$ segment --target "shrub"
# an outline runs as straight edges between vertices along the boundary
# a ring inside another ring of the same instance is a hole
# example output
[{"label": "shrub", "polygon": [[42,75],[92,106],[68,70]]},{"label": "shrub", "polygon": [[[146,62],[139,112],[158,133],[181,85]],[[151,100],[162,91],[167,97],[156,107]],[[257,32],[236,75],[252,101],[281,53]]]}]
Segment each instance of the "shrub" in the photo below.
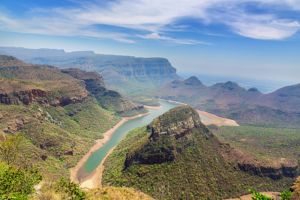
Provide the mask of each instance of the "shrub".
[{"label": "shrub", "polygon": [[24,200],[28,199],[28,195],[32,193],[34,190],[34,185],[38,184],[40,182],[42,178],[38,171],[34,170],[21,169],[13,167],[3,163],[0,163],[0,199],[6,200],[15,199],[20,200]]},{"label": "shrub", "polygon": [[86,199],[86,196],[84,192],[80,189],[79,185],[68,181],[63,178],[61,178],[57,185],[57,189],[59,192],[63,192],[67,194],[67,197],[65,198],[72,200],[82,200]]}]

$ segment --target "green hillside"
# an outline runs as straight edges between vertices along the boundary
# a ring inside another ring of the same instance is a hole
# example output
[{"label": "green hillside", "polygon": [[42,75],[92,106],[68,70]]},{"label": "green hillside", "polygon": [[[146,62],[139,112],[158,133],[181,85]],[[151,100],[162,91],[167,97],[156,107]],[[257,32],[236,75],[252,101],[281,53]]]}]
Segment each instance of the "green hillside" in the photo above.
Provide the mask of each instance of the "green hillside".
[{"label": "green hillside", "polygon": [[[250,188],[265,191],[271,190],[280,191],[289,188],[293,179],[285,178],[274,180],[266,177],[254,176],[240,170],[234,165],[229,163],[222,155],[222,151],[228,151],[231,149],[219,142],[216,137],[207,133],[207,129],[201,124],[193,128],[176,135],[170,134],[174,128],[177,130],[182,130],[180,125],[185,124],[179,116],[177,123],[173,121],[170,131],[165,134],[160,135],[158,139],[153,139],[153,133],[150,129],[145,127],[134,130],[120,143],[106,161],[105,166],[103,181],[105,185],[121,186],[132,187],[148,194],[158,199],[219,199],[232,197],[247,193]],[[156,162],[158,158],[162,158],[162,155],[169,155],[173,152],[174,158],[163,161]],[[175,108],[164,116],[170,116],[177,113]],[[164,124],[157,118],[152,124]],[[129,158],[134,158],[134,162],[128,163]],[[185,118],[191,122],[189,117]],[[168,121],[167,118],[162,121]]]}]

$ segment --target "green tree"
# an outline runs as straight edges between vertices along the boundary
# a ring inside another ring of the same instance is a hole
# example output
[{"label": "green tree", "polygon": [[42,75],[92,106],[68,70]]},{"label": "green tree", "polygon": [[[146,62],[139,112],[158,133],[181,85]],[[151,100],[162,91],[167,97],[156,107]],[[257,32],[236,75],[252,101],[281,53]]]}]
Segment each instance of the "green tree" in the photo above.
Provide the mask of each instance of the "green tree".
[{"label": "green tree", "polygon": [[16,164],[17,158],[20,152],[22,141],[23,139],[21,135],[14,135],[12,136],[7,136],[5,140],[2,142],[0,142],[0,158],[9,165]]},{"label": "green tree", "polygon": [[28,195],[32,193],[34,190],[34,185],[38,184],[42,178],[40,174],[39,174],[37,170],[27,170],[14,167],[8,165],[0,162],[0,199],[3,200],[10,200],[14,199],[19,200],[24,200],[28,199]]},{"label": "green tree", "polygon": [[66,199],[75,200],[82,200],[86,199],[86,196],[84,192],[80,189],[79,185],[71,182],[63,178],[58,182],[57,187],[57,189],[58,191],[66,193],[67,195]]},{"label": "green tree", "polygon": [[292,196],[292,192],[290,191],[285,191],[281,192],[280,196],[280,200],[291,200]]}]

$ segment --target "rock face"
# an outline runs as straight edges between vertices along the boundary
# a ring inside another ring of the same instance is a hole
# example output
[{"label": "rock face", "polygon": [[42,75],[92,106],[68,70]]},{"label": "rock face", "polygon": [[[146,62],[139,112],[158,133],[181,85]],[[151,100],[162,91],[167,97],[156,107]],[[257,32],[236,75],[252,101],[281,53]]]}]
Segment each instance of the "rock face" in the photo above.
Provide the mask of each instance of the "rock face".
[{"label": "rock face", "polygon": [[177,140],[180,140],[187,135],[191,133],[193,129],[200,129],[207,138],[211,136],[208,130],[201,122],[200,118],[198,114],[195,110],[188,106],[179,106],[179,107],[172,109],[168,112],[155,119],[147,128],[150,133],[148,140],[133,152],[128,153],[126,159],[125,164],[125,168],[128,168],[132,163],[151,164],[169,162],[176,160],[176,155],[184,150],[176,145]]},{"label": "rock face", "polygon": [[84,81],[86,89],[91,95],[95,96],[98,101],[101,105],[103,107],[107,109],[113,110],[120,114],[126,115],[131,113],[134,114],[140,112],[144,112],[144,107],[141,105],[137,105],[128,100],[121,96],[118,92],[106,89],[103,79],[99,73],[95,72],[86,72],[79,69],[75,69],[73,68],[71,69],[63,69],[62,72],[68,74],[77,79]]},{"label": "rock face", "polygon": [[39,89],[30,89],[32,90],[20,91],[16,91],[12,93],[0,93],[0,103],[8,105],[18,105],[20,104],[29,105],[35,102],[46,105],[57,106],[64,106],[68,105],[72,103],[77,103],[82,102],[85,98],[87,96],[77,97],[58,97],[52,98],[51,92],[47,92]]},{"label": "rock face", "polygon": [[199,115],[195,110],[188,106],[182,106],[175,108],[153,120],[153,122],[147,127],[151,134],[150,138],[154,140],[159,139],[160,136],[164,136],[165,135],[169,136],[173,136],[176,138],[183,136],[192,129],[195,128],[203,127]]},{"label": "rock face", "polygon": [[5,93],[0,93],[0,103],[9,105],[12,104],[18,105],[18,104],[22,103],[26,105],[28,105],[35,101],[42,103],[47,103],[46,95],[47,97],[47,95],[45,91],[37,89],[33,89],[31,90],[14,92],[9,94]]}]

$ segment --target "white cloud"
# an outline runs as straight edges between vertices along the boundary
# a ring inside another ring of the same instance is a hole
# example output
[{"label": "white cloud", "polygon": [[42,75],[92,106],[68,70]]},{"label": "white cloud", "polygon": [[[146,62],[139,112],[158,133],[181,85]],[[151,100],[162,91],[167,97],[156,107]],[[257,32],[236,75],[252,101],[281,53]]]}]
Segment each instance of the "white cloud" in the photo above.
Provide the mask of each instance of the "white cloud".
[{"label": "white cloud", "polygon": [[247,37],[256,39],[273,40],[279,40],[291,37],[293,35],[299,30],[300,26],[298,22],[272,20],[267,23],[259,21],[255,21],[241,22],[240,21],[234,22],[231,25],[235,31],[236,32],[241,35]]},{"label": "white cloud", "polygon": [[278,40],[287,38],[292,36],[300,29],[299,22],[293,19],[278,17],[275,13],[271,14],[256,14],[247,12],[243,10],[243,3],[255,2],[265,7],[280,6],[293,10],[300,10],[300,0],[197,0],[127,0],[105,1],[95,0],[88,3],[81,2],[77,8],[57,8],[48,10],[42,9],[32,9],[24,19],[10,17],[9,15],[0,14],[0,28],[6,30],[19,32],[60,35],[75,35],[99,38],[108,38],[123,42],[131,43],[135,42],[136,36],[116,30],[110,31],[104,31],[93,26],[100,24],[133,29],[139,32],[144,32],[137,35],[139,38],[165,41],[180,44],[207,44],[205,42],[189,39],[181,39],[169,37],[167,33],[173,30],[166,27],[182,18],[191,17],[198,20],[203,23],[210,24],[216,23],[226,25],[235,33],[242,36],[255,39],[270,40]]}]

